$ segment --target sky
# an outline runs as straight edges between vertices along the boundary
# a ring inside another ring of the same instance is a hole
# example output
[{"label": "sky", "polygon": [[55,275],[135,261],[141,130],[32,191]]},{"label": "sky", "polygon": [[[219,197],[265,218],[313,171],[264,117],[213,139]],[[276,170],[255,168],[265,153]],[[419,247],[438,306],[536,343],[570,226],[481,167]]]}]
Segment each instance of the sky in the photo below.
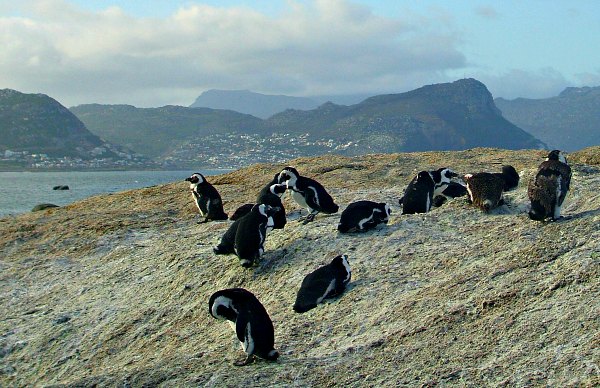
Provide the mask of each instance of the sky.
[{"label": "sky", "polygon": [[157,107],[167,105],[190,105],[203,92],[210,89],[247,90],[267,94],[306,96],[402,93],[425,85],[453,81],[463,78],[476,78],[486,85],[494,97],[512,98],[545,98],[555,96],[566,87],[600,86],[600,1],[592,0],[415,1],[335,0],[221,0],[217,1],[125,0],[0,0],[0,89],[8,88],[27,93],[45,93],[68,107],[87,103],[128,104],[140,107]]}]

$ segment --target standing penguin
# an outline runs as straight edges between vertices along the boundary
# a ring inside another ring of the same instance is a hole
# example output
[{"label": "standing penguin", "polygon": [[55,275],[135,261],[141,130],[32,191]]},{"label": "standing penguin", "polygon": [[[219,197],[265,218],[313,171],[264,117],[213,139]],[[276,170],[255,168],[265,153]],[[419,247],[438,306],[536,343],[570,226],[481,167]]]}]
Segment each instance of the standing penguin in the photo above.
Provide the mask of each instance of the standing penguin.
[{"label": "standing penguin", "polygon": [[303,223],[306,224],[314,220],[315,216],[320,212],[328,214],[334,214],[339,210],[339,206],[335,204],[333,199],[319,182],[312,179],[300,176],[296,169],[288,166],[283,169],[279,174],[278,179],[278,183],[286,182],[288,189],[292,191],[292,197],[299,205],[307,209],[309,213],[305,218]]},{"label": "standing penguin", "polygon": [[362,232],[375,227],[376,226],[381,223],[387,223],[391,214],[390,206],[385,203],[378,203],[366,200],[362,200],[349,204],[343,212],[342,212],[338,226],[338,231],[341,233]]},{"label": "standing penguin", "polygon": [[271,361],[276,361],[279,354],[274,348],[274,329],[273,324],[265,308],[255,296],[250,292],[242,288],[234,288],[230,289],[226,289],[215,292],[209,299],[209,312],[214,318],[228,320],[230,323],[247,356],[244,361],[238,361],[234,362],[234,366],[243,366],[252,362],[255,356]]},{"label": "standing penguin", "polygon": [[224,211],[221,197],[215,187],[208,183],[203,175],[199,173],[193,173],[190,177],[185,179],[185,181],[189,181],[194,200],[199,210],[201,216],[205,219],[199,222],[200,223],[208,222],[210,220],[227,220],[227,215]]},{"label": "standing penguin", "polygon": [[249,267],[259,260],[264,250],[264,243],[267,234],[273,227],[273,216],[278,209],[264,204],[256,204],[249,213],[238,219],[233,223],[222,237],[219,245],[213,249],[215,254],[229,254],[234,253],[238,256],[240,263],[243,267]]},{"label": "standing penguin", "polygon": [[298,313],[302,313],[314,308],[325,299],[339,295],[344,291],[346,286],[351,281],[351,272],[347,255],[339,255],[334,258],[330,264],[321,267],[307,275],[303,280],[293,307],[294,311]]},{"label": "standing penguin", "polygon": [[399,201],[403,208],[401,214],[406,214],[425,213],[430,211],[433,202],[433,198],[440,194],[448,185],[453,177],[458,175],[448,168],[441,168],[433,171],[420,171],[417,175],[409,184],[405,190],[404,195]]},{"label": "standing penguin", "polygon": [[283,229],[286,223],[286,216],[285,209],[281,200],[281,196],[285,193],[287,186],[284,184],[278,184],[279,174],[276,174],[271,182],[268,183],[259,193],[256,200],[258,204],[266,204],[274,208],[280,209],[273,215],[274,229]]},{"label": "standing penguin", "polygon": [[482,210],[488,212],[500,205],[504,204],[503,195],[505,181],[502,177],[493,173],[482,172],[474,174],[468,174],[464,176],[464,180],[467,186],[467,190],[469,197],[469,201]]},{"label": "standing penguin", "polygon": [[546,160],[540,164],[537,174],[529,184],[528,189],[528,196],[531,202],[531,209],[529,212],[529,216],[532,220],[543,221],[548,218],[555,220],[561,218],[561,208],[565,198],[570,188],[570,184],[572,172],[563,153],[558,150],[553,150],[549,154]]}]

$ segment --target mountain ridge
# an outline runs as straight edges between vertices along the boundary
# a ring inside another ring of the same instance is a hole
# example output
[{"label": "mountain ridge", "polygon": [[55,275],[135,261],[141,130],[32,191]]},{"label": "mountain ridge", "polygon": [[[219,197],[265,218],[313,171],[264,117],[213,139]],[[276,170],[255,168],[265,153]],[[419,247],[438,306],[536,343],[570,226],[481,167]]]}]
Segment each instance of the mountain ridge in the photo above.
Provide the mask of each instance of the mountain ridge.
[{"label": "mountain ridge", "polygon": [[505,117],[546,143],[552,148],[559,148],[566,151],[573,151],[594,145],[600,144],[600,86],[595,87],[569,87],[565,89],[557,96],[541,99],[533,99],[519,98],[511,100],[500,98],[495,99],[495,102]]}]

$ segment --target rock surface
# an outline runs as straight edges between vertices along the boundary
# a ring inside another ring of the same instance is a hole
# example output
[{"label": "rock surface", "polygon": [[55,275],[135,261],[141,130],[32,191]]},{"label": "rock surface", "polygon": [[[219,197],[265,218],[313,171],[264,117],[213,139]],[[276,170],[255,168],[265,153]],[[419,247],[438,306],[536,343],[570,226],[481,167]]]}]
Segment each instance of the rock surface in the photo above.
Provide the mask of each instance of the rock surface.
[{"label": "rock surface", "polygon": [[[348,203],[361,199],[389,202],[393,212],[389,224],[361,235],[339,235],[336,230],[339,215],[319,215],[308,226],[294,221],[298,209],[286,194],[284,202],[291,219],[283,230],[275,230],[267,236],[264,255],[258,267],[243,269],[234,256],[217,257],[211,252],[230,222],[195,223],[196,210],[182,176],[182,182],[92,198],[46,212],[36,212],[0,220],[0,386],[41,386],[59,384],[85,386],[422,386],[445,385],[472,386],[598,386],[600,368],[600,281],[600,168],[596,165],[580,164],[577,153],[568,158],[574,171],[572,186],[562,213],[569,218],[555,223],[538,223],[528,219],[527,183],[548,151],[509,151],[493,149],[474,149],[460,152],[433,152],[343,157],[300,158],[289,162],[302,173],[323,183],[343,209]],[[506,195],[508,204],[486,215],[457,198],[425,215],[400,215],[397,200],[416,171],[448,166],[460,173],[500,170],[501,164],[511,164],[523,175],[519,187]],[[215,290],[242,286],[255,294],[269,311],[275,327],[275,345],[282,357],[275,363],[260,361],[238,369],[230,364],[243,354],[228,324],[212,319],[207,310],[208,298]],[[354,274],[345,294],[300,316],[291,310],[303,276],[329,261],[337,253],[347,253]],[[255,199],[257,191],[284,165],[257,165],[212,178],[211,183],[221,192],[227,212]],[[597,160],[597,150],[586,150],[586,160]]]}]

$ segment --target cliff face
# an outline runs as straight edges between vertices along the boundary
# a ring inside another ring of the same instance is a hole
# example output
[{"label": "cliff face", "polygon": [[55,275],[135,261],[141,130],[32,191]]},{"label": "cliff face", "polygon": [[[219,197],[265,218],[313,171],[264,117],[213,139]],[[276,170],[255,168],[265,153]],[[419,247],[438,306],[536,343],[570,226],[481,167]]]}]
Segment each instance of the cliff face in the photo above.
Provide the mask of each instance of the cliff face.
[{"label": "cliff face", "polygon": [[[290,220],[285,228],[267,235],[266,252],[257,268],[243,269],[234,256],[213,256],[212,249],[228,226],[228,221],[196,225],[195,210],[185,181],[93,198],[64,207],[0,220],[0,386],[65,385],[264,386],[295,384],[301,386],[347,385],[351,386],[490,385],[592,386],[598,384],[600,216],[599,167],[578,163],[580,155],[572,155],[573,181],[563,212],[569,219],[545,224],[528,220],[526,186],[547,152],[476,149],[459,152],[439,152],[341,157],[304,158],[290,161],[301,173],[321,181],[343,209],[353,200],[368,199],[390,202],[393,211],[390,224],[363,235],[339,235],[335,229],[340,215],[318,215],[314,223],[303,225],[295,221],[297,207],[285,198]],[[417,170],[448,166],[461,173],[500,170],[501,164],[511,164],[523,175],[518,189],[505,195],[509,204],[485,215],[458,198],[425,215],[401,215],[396,202]],[[257,295],[275,322],[276,347],[282,355],[277,363],[259,362],[237,369],[230,364],[243,354],[228,324],[210,317],[206,303],[214,290],[242,286]],[[291,308],[303,277],[338,253],[347,253],[353,272],[350,287],[342,296],[299,316]],[[258,189],[284,165],[258,165],[209,179],[222,194],[227,212],[254,199]],[[598,148],[586,152],[586,160],[598,160]]]}]

